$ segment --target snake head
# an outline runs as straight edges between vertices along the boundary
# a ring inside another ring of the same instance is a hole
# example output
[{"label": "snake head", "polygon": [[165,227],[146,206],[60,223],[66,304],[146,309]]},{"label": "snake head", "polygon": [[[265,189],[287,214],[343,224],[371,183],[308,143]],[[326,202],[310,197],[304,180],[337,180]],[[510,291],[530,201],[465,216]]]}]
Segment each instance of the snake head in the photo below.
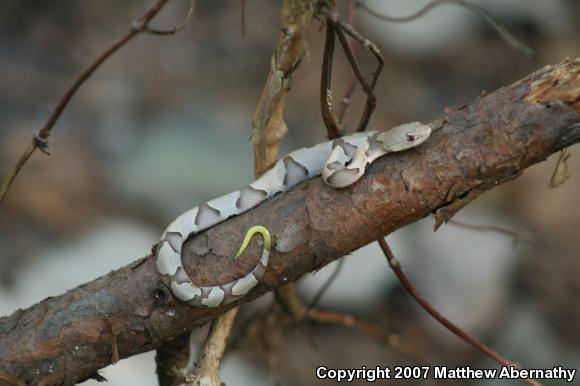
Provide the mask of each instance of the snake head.
[{"label": "snake head", "polygon": [[409,123],[397,126],[385,132],[380,133],[377,137],[377,141],[381,143],[381,145],[386,152],[397,152],[412,148],[422,143],[430,136],[432,129],[430,126],[417,122]]}]

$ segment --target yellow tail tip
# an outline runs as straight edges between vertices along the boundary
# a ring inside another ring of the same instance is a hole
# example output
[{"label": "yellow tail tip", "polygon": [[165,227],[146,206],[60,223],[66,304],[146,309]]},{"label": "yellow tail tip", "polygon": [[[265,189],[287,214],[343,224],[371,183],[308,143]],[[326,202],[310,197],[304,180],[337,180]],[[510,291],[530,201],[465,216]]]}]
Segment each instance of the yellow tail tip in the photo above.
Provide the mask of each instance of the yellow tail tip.
[{"label": "yellow tail tip", "polygon": [[271,237],[270,233],[266,227],[259,225],[255,225],[248,230],[240,247],[234,258],[235,259],[239,258],[247,248],[250,242],[254,235],[259,234],[262,236],[263,242],[263,248],[269,251],[271,248]]}]

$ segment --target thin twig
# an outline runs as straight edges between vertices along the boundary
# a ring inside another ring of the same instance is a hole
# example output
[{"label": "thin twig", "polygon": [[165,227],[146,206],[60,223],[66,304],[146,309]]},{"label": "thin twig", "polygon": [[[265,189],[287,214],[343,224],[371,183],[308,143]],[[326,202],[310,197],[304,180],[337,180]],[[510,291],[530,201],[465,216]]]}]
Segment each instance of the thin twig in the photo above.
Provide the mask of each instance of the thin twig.
[{"label": "thin twig", "polygon": [[307,312],[308,308],[296,293],[294,283],[290,283],[279,288],[275,293],[276,301],[282,305],[284,311],[290,314],[295,320],[299,320],[303,319]]},{"label": "thin twig", "polygon": [[335,313],[335,312],[316,309],[310,309],[307,314],[308,318],[314,321],[325,323],[330,323],[340,325],[347,328],[355,328],[377,341],[383,344],[389,344],[390,340],[389,335],[385,333],[378,327],[362,319],[358,319],[352,315]]},{"label": "thin twig", "polygon": [[[327,129],[329,140],[344,134],[339,121],[332,110],[331,80],[333,61],[335,35],[337,36],[344,52],[356,78],[363,88],[367,97],[365,107],[358,124],[357,131],[364,131],[366,128],[376,105],[376,98],[373,91],[381,71],[384,65],[384,59],[375,45],[355,30],[350,24],[342,22],[337,11],[331,3],[323,5],[322,10],[325,16],[326,24],[326,36],[323,60],[320,93],[320,101],[323,120]],[[361,70],[356,58],[356,54],[346,36],[347,35],[373,54],[378,62],[370,84],[366,80]]]},{"label": "thin twig", "polygon": [[356,88],[357,83],[356,82],[356,77],[352,76],[349,83],[343,95],[340,99],[338,103],[337,112],[336,114],[338,122],[341,123],[343,122],[346,111],[350,105],[352,101],[351,99],[354,92]]},{"label": "thin twig", "polygon": [[[352,95],[356,87],[356,78],[353,74],[347,89],[339,101],[336,117],[339,126],[343,121],[346,111],[350,104]],[[331,275],[324,283],[312,299],[307,308],[310,309],[314,308],[328,289],[337,278],[344,265],[344,259],[340,259]],[[347,21],[349,24],[353,24],[356,16],[356,8],[355,8],[352,0],[348,0],[348,6]],[[334,139],[338,137],[338,132],[334,133],[328,132],[329,139]],[[356,57],[356,49],[351,46],[351,50]],[[323,69],[322,78],[326,76]],[[326,61],[326,54],[322,59]],[[331,137],[332,135],[336,135],[336,137]],[[323,63],[323,68],[326,66]]]},{"label": "thin twig", "polygon": [[194,14],[195,4],[195,0],[190,0],[190,5],[186,16],[182,22],[176,26],[170,29],[166,30],[154,29],[147,26],[144,27],[146,32],[151,34],[160,35],[172,35],[182,30],[190,21]]},{"label": "thin twig", "polygon": [[[353,94],[356,89],[356,77],[352,76],[348,85],[343,95],[339,100],[336,115],[339,123],[343,123],[345,114],[347,110],[351,103],[351,99]],[[353,25],[355,21],[356,17],[356,8],[354,4],[353,0],[348,0],[347,10],[347,24]],[[349,45],[354,56],[356,57],[357,54],[356,50],[356,46],[352,46],[349,41]]]},{"label": "thin twig", "polygon": [[328,17],[326,24],[326,34],[323,57],[320,87],[320,100],[322,116],[323,121],[327,130],[327,135],[328,139],[332,139],[340,137],[345,134],[337,120],[332,109],[332,102],[331,85],[332,73],[336,28],[333,22]]},{"label": "thin twig", "polygon": [[[384,59],[376,45],[364,37],[350,25],[339,21],[338,23],[341,28],[337,28],[337,35],[355,75],[367,95],[367,101],[362,115],[357,128],[359,132],[365,130],[376,106],[376,98],[374,94],[374,90],[379,76],[384,66]],[[352,51],[346,38],[345,33],[355,40],[374,55],[377,62],[377,67],[373,73],[371,81],[369,85],[361,71],[355,55]]]},{"label": "thin twig", "polygon": [[534,242],[537,240],[528,232],[524,231],[519,232],[497,226],[489,225],[485,225],[471,224],[460,221],[453,219],[447,221],[448,224],[463,228],[477,231],[488,232],[488,231],[500,233],[508,236],[512,238],[514,245],[521,241]]},{"label": "thin twig", "polygon": [[395,17],[379,13],[365,4],[363,0],[357,0],[356,5],[371,15],[384,21],[399,23],[412,21],[424,15],[437,6],[443,4],[448,3],[462,6],[471,11],[477,14],[490,24],[500,36],[510,47],[528,57],[534,56],[534,50],[520,41],[505,27],[498,22],[494,20],[492,16],[484,9],[478,5],[464,0],[434,0],[413,14],[401,17]]},{"label": "thin twig", "polygon": [[37,143],[36,136],[34,136],[32,141],[29,144],[24,152],[18,160],[8,176],[5,179],[0,187],[0,203],[2,202],[3,198],[13,182],[16,177],[22,168],[34,152],[38,146]]},{"label": "thin twig", "polygon": [[565,149],[560,152],[557,163],[551,176],[549,184],[549,188],[554,189],[563,184],[569,179],[570,175],[569,169],[567,161],[570,157],[569,149]]},{"label": "thin twig", "polygon": [[316,309],[309,309],[306,315],[310,320],[320,323],[327,323],[339,325],[348,328],[353,328],[364,334],[379,343],[395,349],[399,352],[407,356],[417,362],[426,365],[432,365],[431,361],[420,353],[418,353],[402,344],[398,335],[394,334],[387,334],[379,327],[367,321],[355,317],[351,315]]},{"label": "thin twig", "polygon": [[329,278],[325,282],[312,299],[308,306],[308,309],[311,309],[316,306],[319,301],[326,292],[332,283],[335,281],[344,265],[344,258],[339,260],[333,272]]},{"label": "thin twig", "polygon": [[[92,74],[112,55],[138,34],[144,32],[152,32],[148,30],[148,24],[159,12],[169,0],[158,0],[146,13],[133,23],[131,28],[120,38],[108,47],[105,51],[101,53],[91,65],[82,72],[65,93],[44,125],[33,137],[30,143],[0,187],[0,203],[1,203],[10,187],[21,170],[36,149],[40,149],[43,153],[48,153],[48,139],[53,127],[77,91]],[[191,16],[189,14],[184,23],[188,21]],[[194,10],[190,8],[190,14]]]},{"label": "thin twig", "polygon": [[[462,330],[439,312],[423,297],[409,280],[403,272],[400,263],[395,257],[387,243],[383,238],[377,240],[388,261],[389,265],[395,273],[402,285],[424,310],[450,331],[461,339],[468,343],[487,356],[501,365],[507,367],[511,366],[520,368],[520,366],[510,361],[494,351],[479,340]],[[540,386],[541,384],[534,380],[526,379],[528,383],[535,386]]]}]

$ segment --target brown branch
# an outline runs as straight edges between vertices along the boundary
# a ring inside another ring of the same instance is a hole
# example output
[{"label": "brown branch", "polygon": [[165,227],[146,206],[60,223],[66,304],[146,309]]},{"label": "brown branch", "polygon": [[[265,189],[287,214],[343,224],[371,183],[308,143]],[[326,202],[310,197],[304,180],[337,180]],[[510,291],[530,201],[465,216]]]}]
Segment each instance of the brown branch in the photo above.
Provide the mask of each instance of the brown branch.
[{"label": "brown branch", "polygon": [[[288,130],[283,117],[286,93],[289,89],[293,74],[307,51],[306,34],[310,26],[314,11],[313,2],[309,0],[283,0],[281,15],[282,28],[278,46],[272,57],[270,71],[252,121],[253,128],[250,140],[254,147],[254,170],[255,176],[260,176],[265,172],[277,161],[279,147]],[[277,298],[285,303],[287,308],[298,307],[295,311],[300,312],[300,302],[295,298],[293,289],[289,286],[277,289]]]},{"label": "brown branch", "polygon": [[336,116],[339,123],[343,123],[345,115],[348,108],[352,102],[352,97],[357,86],[356,77],[352,76],[347,87],[344,92],[341,98],[339,99]]},{"label": "brown branch", "polygon": [[[388,261],[389,265],[403,286],[407,291],[424,310],[451,332],[461,339],[474,347],[485,355],[504,367],[514,366],[519,368],[519,365],[510,361],[499,354],[471,335],[461,329],[444,316],[429,303],[409,280],[402,270],[400,262],[396,259],[384,238],[379,238],[378,242]],[[533,380],[528,379],[527,382],[535,386],[540,385]]]},{"label": "brown branch", "polygon": [[186,15],[183,21],[177,25],[169,29],[163,30],[165,29],[159,29],[151,28],[147,23],[141,28],[147,33],[155,35],[171,35],[175,34],[185,28],[194,15],[195,3],[196,0],[190,0],[190,4]]},{"label": "brown branch", "polygon": [[339,325],[346,328],[355,329],[377,342],[393,349],[408,357],[414,361],[423,365],[432,365],[431,361],[420,353],[402,344],[399,336],[395,334],[387,334],[379,327],[365,320],[357,318],[351,315],[338,313],[310,308],[306,314],[309,320],[325,324],[332,324]]},{"label": "brown branch", "polygon": [[[350,80],[348,85],[341,98],[339,99],[336,116],[339,123],[343,123],[344,117],[348,108],[350,105],[352,96],[356,88],[357,82],[356,84],[357,78],[353,75]],[[356,8],[352,0],[348,0],[347,10],[347,22],[349,25],[353,25],[355,21],[356,17]],[[356,57],[357,54],[356,45],[352,45],[349,43],[351,50]]]},{"label": "brown branch", "polygon": [[[286,125],[283,119],[284,105],[284,98],[290,83],[291,76],[305,52],[305,43],[303,39],[309,25],[311,18],[310,0],[284,0],[281,10],[282,30],[279,45],[272,58],[271,70],[265,85],[262,97],[259,102],[252,122],[253,128],[251,140],[255,147],[254,153],[255,177],[257,178],[271,167],[277,160],[278,148],[287,131]],[[186,368],[176,374],[175,382],[180,383],[179,377],[183,374],[188,385],[203,384],[209,386],[219,386],[223,383],[219,376],[219,367],[238,312],[238,308],[232,308],[212,322],[210,331],[201,350],[197,368],[192,369]],[[241,7],[242,37],[245,29],[245,5],[242,0]],[[181,345],[186,349],[190,348],[186,345]]]},{"label": "brown branch", "polygon": [[529,232],[525,231],[519,231],[507,229],[499,226],[490,225],[472,224],[453,219],[450,220],[446,223],[458,227],[475,231],[484,232],[493,232],[505,235],[512,238],[514,246],[522,241],[532,242],[536,241],[535,237]]},{"label": "brown branch", "polygon": [[253,130],[250,139],[255,148],[254,154],[255,170],[255,175],[261,175],[266,171],[277,161],[279,144],[287,133],[287,128],[283,119],[284,105],[284,98],[290,86],[292,75],[305,54],[307,45],[305,37],[311,22],[314,11],[311,0],[284,0],[282,7],[282,31],[277,49],[271,60],[271,69],[253,118],[252,123]]},{"label": "brown branch", "polygon": [[[193,280],[201,285],[225,282],[240,276],[253,266],[251,259],[233,262],[229,257],[237,251],[240,236],[252,225],[261,224],[267,227],[275,237],[276,245],[263,281],[240,302],[246,302],[285,284],[399,228],[434,213],[438,222],[443,222],[482,193],[519,176],[525,168],[545,160],[548,156],[580,141],[580,58],[544,68],[511,85],[479,98],[465,106],[447,109],[443,117],[430,124],[439,128],[426,143],[415,149],[383,157],[372,164],[363,178],[349,189],[332,189],[316,178],[272,199],[244,214],[228,220],[190,239],[183,248],[184,264]],[[115,325],[117,351],[120,358],[151,350],[196,326],[203,324],[239,304],[213,309],[197,309],[176,301],[161,281],[155,267],[155,259],[149,256],[116,271],[0,320],[0,383],[25,384],[72,384],[88,377],[112,361],[112,336],[111,325]],[[255,244],[248,255],[259,254],[259,247]]]},{"label": "brown branch", "polygon": [[[193,368],[188,367],[183,370],[186,382],[185,385],[190,385],[195,386],[199,385],[210,386],[220,386],[224,384],[219,375],[219,370],[225,351],[227,342],[232,330],[239,308],[236,307],[229,310],[212,321],[209,332],[199,355],[199,360],[194,364]],[[193,350],[190,343],[188,349],[190,358],[187,363],[192,363]]]},{"label": "brown branch", "polygon": [[465,8],[476,14],[488,23],[511,48],[526,56],[530,57],[534,55],[534,50],[517,39],[508,29],[498,22],[482,7],[474,3],[464,0],[434,0],[430,2],[416,12],[407,16],[395,17],[379,13],[371,8],[362,0],[358,0],[356,5],[371,15],[383,21],[395,23],[403,23],[412,21],[423,16],[436,7],[443,4],[454,4]]},{"label": "brown branch", "polygon": [[[44,153],[48,154],[48,140],[52,129],[71,100],[78,90],[93,73],[111,56],[138,34],[144,32],[162,34],[168,34],[167,31],[159,31],[149,29],[148,24],[159,12],[169,0],[158,0],[147,12],[132,24],[132,27],[120,38],[114,42],[91,63],[89,67],[85,69],[67,90],[61,98],[56,107],[44,125],[33,137],[30,143],[0,187],[0,204],[17,176],[28,160],[38,148]],[[180,26],[176,27],[172,33],[174,33],[180,29],[186,24],[193,12],[193,1],[190,10],[185,20]]]},{"label": "brown branch", "polygon": [[158,348],[155,357],[157,378],[160,386],[171,386],[182,385],[185,381],[186,377],[191,370],[189,369],[190,361],[190,346],[192,332],[181,335],[170,341],[166,342]]},{"label": "brown branch", "polygon": [[334,270],[328,279],[326,279],[321,288],[317,291],[308,305],[308,309],[314,308],[325,294],[332,284],[338,277],[342,269],[345,260],[341,258],[338,262]]}]

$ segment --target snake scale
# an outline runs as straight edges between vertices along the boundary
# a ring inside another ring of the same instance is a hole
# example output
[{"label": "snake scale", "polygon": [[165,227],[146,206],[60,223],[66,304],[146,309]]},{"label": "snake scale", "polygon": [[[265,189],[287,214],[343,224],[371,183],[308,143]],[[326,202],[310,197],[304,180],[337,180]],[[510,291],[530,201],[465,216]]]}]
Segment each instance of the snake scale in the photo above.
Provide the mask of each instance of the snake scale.
[{"label": "snake scale", "polygon": [[344,188],[356,182],[365,172],[367,166],[378,158],[388,153],[397,152],[412,148],[422,143],[431,135],[432,127],[417,122],[397,126],[386,132],[364,132],[321,143],[309,148],[301,148],[283,157],[268,171],[255,181],[237,191],[232,192],[207,202],[180,215],[167,227],[157,247],[157,269],[169,286],[175,297],[195,307],[216,307],[232,303],[248,293],[261,279],[267,269],[272,242],[269,231],[263,226],[258,225],[249,229],[235,258],[239,257],[244,251],[252,238],[257,234],[261,235],[263,243],[261,255],[258,262],[250,272],[239,278],[228,283],[202,287],[195,285],[187,275],[182,264],[181,253],[183,245],[188,238],[229,218],[247,211],[275,195],[289,190],[301,182],[320,175],[328,185],[337,188]]}]

